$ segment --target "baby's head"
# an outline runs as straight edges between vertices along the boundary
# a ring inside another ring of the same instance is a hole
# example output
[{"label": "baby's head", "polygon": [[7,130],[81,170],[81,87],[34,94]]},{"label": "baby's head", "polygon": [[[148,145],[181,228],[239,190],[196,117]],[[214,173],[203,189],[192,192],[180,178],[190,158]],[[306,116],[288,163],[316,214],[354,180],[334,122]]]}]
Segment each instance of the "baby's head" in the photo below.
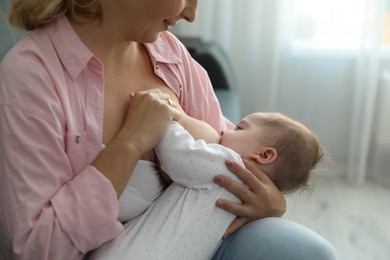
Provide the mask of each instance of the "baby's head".
[{"label": "baby's head", "polygon": [[234,150],[243,157],[256,161],[259,166],[273,181],[280,191],[285,193],[306,187],[311,171],[318,163],[324,155],[323,150],[316,135],[301,123],[290,118],[280,113],[274,113],[253,113],[242,119],[237,125],[236,129],[224,132],[221,137],[221,144]]}]

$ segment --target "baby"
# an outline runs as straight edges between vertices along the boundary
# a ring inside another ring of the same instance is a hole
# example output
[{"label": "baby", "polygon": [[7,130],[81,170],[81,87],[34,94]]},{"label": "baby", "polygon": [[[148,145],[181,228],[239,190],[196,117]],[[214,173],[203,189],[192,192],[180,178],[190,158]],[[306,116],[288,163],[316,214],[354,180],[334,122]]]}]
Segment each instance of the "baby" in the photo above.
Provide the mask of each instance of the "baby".
[{"label": "baby", "polygon": [[316,135],[301,123],[292,119],[281,113],[253,113],[241,120],[234,131],[227,131],[223,133],[219,143],[239,153],[244,158],[248,158],[256,161],[258,165],[270,178],[274,182],[281,192],[287,192],[299,189],[305,187],[310,176],[310,172],[318,163],[323,157],[324,153],[322,148]]},{"label": "baby", "polygon": [[[216,139],[219,144],[231,149],[237,153],[243,158],[251,159],[257,163],[258,167],[262,169],[276,185],[281,192],[285,193],[294,191],[303,188],[307,185],[311,171],[321,160],[324,156],[324,152],[316,135],[309,129],[299,122],[290,118],[282,113],[274,112],[262,113],[260,112],[251,114],[245,117],[239,122],[234,130],[227,130],[222,132],[220,136]],[[191,135],[199,138],[199,135],[204,135],[204,130],[208,125],[199,128],[199,124],[191,124],[190,120],[186,119],[182,124]],[[168,180],[168,176],[165,176],[166,180]]]},{"label": "baby", "polygon": [[[218,245],[225,231],[236,216],[216,207],[214,202],[221,197],[237,203],[242,203],[237,198],[213,182],[214,176],[224,174],[239,182],[238,178],[225,167],[225,160],[233,160],[243,165],[242,158],[253,160],[275,183],[282,193],[288,192],[306,186],[311,171],[324,155],[317,137],[308,128],[280,113],[253,113],[242,119],[234,130],[225,131],[220,135],[207,124],[186,116],[179,122],[173,122],[164,137],[155,148],[156,155],[159,159],[161,168],[173,182],[153,203],[146,212],[125,224],[125,231],[120,237],[104,245],[93,254],[90,259],[210,259]],[[200,137],[207,136],[208,143]]]}]

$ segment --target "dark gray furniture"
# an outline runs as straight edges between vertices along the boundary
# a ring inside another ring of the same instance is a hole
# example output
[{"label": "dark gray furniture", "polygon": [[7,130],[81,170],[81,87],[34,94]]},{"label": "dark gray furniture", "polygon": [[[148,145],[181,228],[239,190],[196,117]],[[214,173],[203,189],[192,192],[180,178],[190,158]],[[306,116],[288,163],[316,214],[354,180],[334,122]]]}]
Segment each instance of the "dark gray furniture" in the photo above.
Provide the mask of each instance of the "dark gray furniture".
[{"label": "dark gray furniture", "polygon": [[186,47],[194,59],[205,68],[208,73],[214,89],[221,106],[223,114],[234,123],[238,123],[240,119],[240,104],[237,87],[237,82],[231,62],[226,52],[216,43],[204,41],[200,38],[196,37],[179,37],[178,37]]}]

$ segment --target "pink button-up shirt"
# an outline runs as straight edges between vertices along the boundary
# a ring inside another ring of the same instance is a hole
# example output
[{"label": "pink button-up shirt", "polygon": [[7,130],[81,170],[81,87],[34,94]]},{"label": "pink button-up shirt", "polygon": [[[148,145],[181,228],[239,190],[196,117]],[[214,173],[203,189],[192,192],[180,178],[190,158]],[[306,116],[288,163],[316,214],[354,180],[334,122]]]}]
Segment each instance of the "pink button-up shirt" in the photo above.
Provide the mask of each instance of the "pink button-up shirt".
[{"label": "pink button-up shirt", "polygon": [[[17,44],[4,59],[0,66],[0,251],[1,259],[81,259],[85,253],[118,236],[123,229],[121,223],[117,221],[118,209],[116,194],[110,182],[90,164],[101,150],[102,141],[104,92],[103,65],[87,48],[81,41],[64,15],[47,27],[35,30]],[[180,104],[189,115],[208,122],[218,131],[233,126],[222,115],[207,74],[190,56],[183,45],[171,33],[163,32],[155,43],[145,45],[148,51],[156,73],[178,96]]]}]

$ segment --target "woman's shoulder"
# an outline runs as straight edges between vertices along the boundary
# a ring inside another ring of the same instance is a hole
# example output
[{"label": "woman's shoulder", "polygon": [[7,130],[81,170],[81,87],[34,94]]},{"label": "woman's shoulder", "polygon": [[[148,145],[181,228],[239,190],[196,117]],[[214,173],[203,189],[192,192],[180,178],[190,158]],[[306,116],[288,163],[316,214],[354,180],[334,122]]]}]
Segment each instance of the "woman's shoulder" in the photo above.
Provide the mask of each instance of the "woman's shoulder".
[{"label": "woman's shoulder", "polygon": [[50,41],[47,35],[38,29],[31,32],[18,41],[8,52],[2,60],[0,70],[2,74],[9,75],[8,71],[17,71],[20,73],[27,72],[32,70],[36,71],[43,67],[44,65],[45,56],[49,57],[53,55],[53,49],[50,45]]},{"label": "woman's shoulder", "polygon": [[[58,100],[59,90],[66,88],[65,75],[66,75],[61,61],[58,57],[56,50],[51,41],[50,36],[44,28],[33,30],[13,46],[1,62],[0,67],[0,79],[1,102],[5,102],[14,108],[21,109],[25,111],[37,111],[41,114],[47,115],[48,107],[54,108],[52,100]],[[61,111],[61,104],[55,107],[57,111]],[[24,100],[29,100],[28,105]]]},{"label": "woman's shoulder", "polygon": [[40,72],[44,73],[45,71],[48,73],[61,71],[65,68],[71,75],[73,71],[80,72],[84,66],[90,60],[93,55],[83,44],[76,34],[65,16],[61,16],[52,23],[46,26],[33,30],[13,46],[3,59],[0,70],[25,71],[32,71],[36,74]]}]

